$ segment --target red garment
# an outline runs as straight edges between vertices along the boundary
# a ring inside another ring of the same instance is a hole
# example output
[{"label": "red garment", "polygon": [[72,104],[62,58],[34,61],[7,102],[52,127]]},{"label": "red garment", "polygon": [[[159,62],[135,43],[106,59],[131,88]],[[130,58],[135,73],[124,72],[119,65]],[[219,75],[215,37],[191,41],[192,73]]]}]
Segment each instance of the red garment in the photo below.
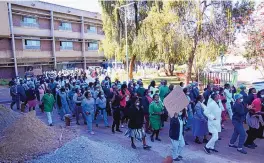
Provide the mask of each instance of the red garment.
[{"label": "red garment", "polygon": [[153,100],[150,96],[146,96],[149,102],[149,105]]},{"label": "red garment", "polygon": [[129,91],[126,89],[125,91],[125,95],[123,95],[121,91],[119,93],[121,96],[120,106],[125,107],[126,107],[126,101],[128,101],[128,99],[129,99],[131,95]]},{"label": "red garment", "polygon": [[[227,104],[222,102],[223,108],[224,106],[224,111],[222,111],[221,115],[222,121],[226,121],[227,119],[226,105]],[[221,95],[220,94],[220,98],[221,102],[222,100],[226,100],[225,96]]]},{"label": "red garment", "polygon": [[260,98],[256,98],[252,103],[252,106],[255,111],[256,112],[260,112],[261,110],[262,105],[261,100]]}]

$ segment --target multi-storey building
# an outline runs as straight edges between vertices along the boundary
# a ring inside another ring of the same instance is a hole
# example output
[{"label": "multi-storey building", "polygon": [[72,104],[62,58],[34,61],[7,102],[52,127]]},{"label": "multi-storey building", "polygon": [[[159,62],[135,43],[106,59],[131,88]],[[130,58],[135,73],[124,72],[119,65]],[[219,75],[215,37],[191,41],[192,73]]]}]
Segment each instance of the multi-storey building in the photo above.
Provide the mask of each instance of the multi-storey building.
[{"label": "multi-storey building", "polygon": [[16,76],[23,76],[29,67],[40,69],[43,71],[47,71],[57,69],[57,70],[69,67],[85,68],[90,65],[100,65],[104,59],[104,55],[98,51],[99,42],[104,38],[104,34],[102,30],[101,14],[67,7],[39,1],[11,1],[9,2],[0,2],[0,56],[0,78],[8,78]]}]

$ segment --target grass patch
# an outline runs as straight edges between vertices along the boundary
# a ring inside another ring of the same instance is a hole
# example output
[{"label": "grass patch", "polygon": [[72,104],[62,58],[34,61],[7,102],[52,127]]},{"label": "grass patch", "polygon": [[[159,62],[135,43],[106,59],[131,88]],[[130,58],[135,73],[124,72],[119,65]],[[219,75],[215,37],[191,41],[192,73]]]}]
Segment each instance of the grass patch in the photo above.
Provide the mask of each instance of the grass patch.
[{"label": "grass patch", "polygon": [[7,86],[9,84],[9,80],[5,79],[0,79],[0,86]]},{"label": "grass patch", "polygon": [[157,85],[162,81],[160,80],[167,80],[169,86],[169,84],[180,85],[178,84],[182,81],[178,78],[180,77],[175,76],[171,76],[169,77],[156,77],[152,78],[142,79],[144,84],[144,86],[148,86],[153,79],[155,81]]}]

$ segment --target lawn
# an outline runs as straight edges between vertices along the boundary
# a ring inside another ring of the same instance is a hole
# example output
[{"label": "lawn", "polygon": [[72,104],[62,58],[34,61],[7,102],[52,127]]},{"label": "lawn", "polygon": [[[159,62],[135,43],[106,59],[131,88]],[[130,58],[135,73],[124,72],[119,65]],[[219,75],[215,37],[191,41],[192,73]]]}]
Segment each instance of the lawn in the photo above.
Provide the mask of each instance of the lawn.
[{"label": "lawn", "polygon": [[161,80],[167,80],[169,86],[169,84],[172,84],[177,85],[181,82],[177,76],[171,76],[167,77],[159,77],[149,78],[143,79],[144,86],[148,86],[153,79],[155,81],[157,85],[160,84]]}]

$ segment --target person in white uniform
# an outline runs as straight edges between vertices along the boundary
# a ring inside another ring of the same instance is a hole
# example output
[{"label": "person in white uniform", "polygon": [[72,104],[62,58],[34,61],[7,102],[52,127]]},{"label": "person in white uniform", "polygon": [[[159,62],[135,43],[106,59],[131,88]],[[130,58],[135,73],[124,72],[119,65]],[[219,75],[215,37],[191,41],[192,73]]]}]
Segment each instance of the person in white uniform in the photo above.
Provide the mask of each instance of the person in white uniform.
[{"label": "person in white uniform", "polygon": [[182,117],[182,111],[180,111],[179,114],[175,113],[173,118],[171,118],[170,125],[169,136],[171,140],[172,144],[172,156],[174,161],[179,161],[183,159],[182,155],[181,157],[181,152],[182,152],[184,145],[185,147],[185,142],[183,134],[183,121],[181,115]]},{"label": "person in white uniform", "polygon": [[222,110],[218,104],[219,98],[218,94],[212,94],[211,97],[213,101],[212,100],[209,104],[208,102],[207,108],[204,110],[204,114],[208,117],[208,129],[212,136],[208,143],[204,146],[204,149],[207,154],[210,154],[212,150],[214,152],[218,152],[215,148],[215,143],[218,139],[218,133],[221,132],[221,116]]},{"label": "person in white uniform", "polygon": [[226,108],[229,116],[232,121],[233,114],[232,109],[231,102],[234,102],[234,99],[232,97],[232,93],[230,89],[230,85],[229,84],[225,84],[224,95],[225,96],[227,101],[226,104]]}]

